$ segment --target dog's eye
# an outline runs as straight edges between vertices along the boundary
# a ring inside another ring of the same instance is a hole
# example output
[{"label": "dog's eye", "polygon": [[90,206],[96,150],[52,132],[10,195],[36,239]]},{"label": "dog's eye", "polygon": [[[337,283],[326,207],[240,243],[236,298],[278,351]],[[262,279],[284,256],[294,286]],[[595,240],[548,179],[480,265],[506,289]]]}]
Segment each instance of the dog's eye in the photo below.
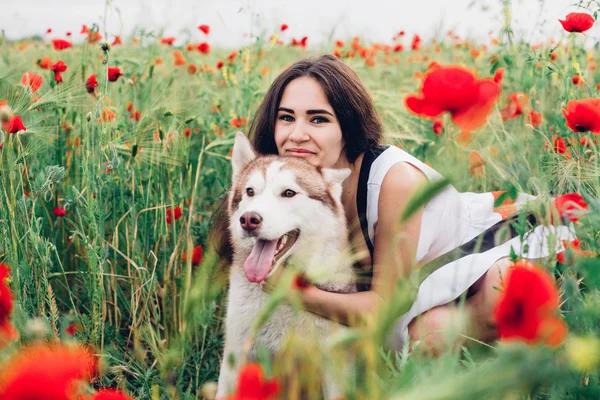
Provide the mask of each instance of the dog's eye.
[{"label": "dog's eye", "polygon": [[290,198],[296,195],[297,193],[289,188],[282,193],[282,197],[286,197]]},{"label": "dog's eye", "polygon": [[254,196],[254,190],[251,188],[247,188],[246,190],[246,194],[250,197]]}]

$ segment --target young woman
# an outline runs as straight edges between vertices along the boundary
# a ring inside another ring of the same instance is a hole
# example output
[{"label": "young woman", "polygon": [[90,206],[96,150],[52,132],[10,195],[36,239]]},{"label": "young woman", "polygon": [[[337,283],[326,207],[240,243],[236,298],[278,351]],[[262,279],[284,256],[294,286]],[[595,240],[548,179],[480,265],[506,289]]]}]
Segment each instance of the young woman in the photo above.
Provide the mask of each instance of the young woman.
[{"label": "young woman", "polygon": [[[250,136],[257,153],[301,157],[314,166],[332,168],[349,168],[352,172],[343,185],[342,201],[350,230],[350,240],[355,251],[364,251],[365,257],[359,263],[359,272],[368,279],[360,285],[360,292],[353,294],[330,293],[312,286],[303,291],[302,300],[307,310],[344,323],[373,312],[389,299],[399,278],[406,277],[417,263],[434,271],[420,284],[416,301],[410,310],[397,321],[390,345],[398,349],[408,338],[421,341],[421,346],[436,354],[445,349],[444,331],[460,313],[467,316],[468,335],[479,340],[490,341],[496,338],[493,309],[499,295],[502,276],[509,266],[510,247],[521,248],[517,233],[508,229],[510,235],[503,244],[494,243],[505,213],[494,209],[494,194],[459,193],[452,185],[447,187],[400,227],[397,222],[407,202],[417,189],[428,181],[441,178],[438,172],[395,146],[382,146],[383,127],[368,92],[354,71],[343,62],[328,54],[317,58],[300,60],[281,73],[272,84],[258,110],[250,129]],[[221,214],[213,228],[213,241],[223,257],[229,256],[226,222]],[[527,259],[547,255],[547,247],[531,242]],[[464,309],[460,310],[455,303],[463,294],[466,298]],[[270,291],[274,282],[269,282],[262,290]],[[521,195],[516,204],[522,204],[527,195]],[[561,231],[562,236],[569,236],[568,232]]]}]

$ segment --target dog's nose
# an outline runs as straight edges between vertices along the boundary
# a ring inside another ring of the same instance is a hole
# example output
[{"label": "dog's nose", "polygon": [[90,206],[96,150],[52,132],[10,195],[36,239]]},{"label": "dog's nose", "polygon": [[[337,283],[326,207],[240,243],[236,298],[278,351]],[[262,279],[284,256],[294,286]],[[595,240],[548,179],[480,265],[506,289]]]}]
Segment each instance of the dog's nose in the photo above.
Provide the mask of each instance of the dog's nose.
[{"label": "dog's nose", "polygon": [[254,230],[259,227],[262,221],[262,217],[258,213],[254,212],[244,212],[240,218],[240,222],[243,229],[250,232]]}]

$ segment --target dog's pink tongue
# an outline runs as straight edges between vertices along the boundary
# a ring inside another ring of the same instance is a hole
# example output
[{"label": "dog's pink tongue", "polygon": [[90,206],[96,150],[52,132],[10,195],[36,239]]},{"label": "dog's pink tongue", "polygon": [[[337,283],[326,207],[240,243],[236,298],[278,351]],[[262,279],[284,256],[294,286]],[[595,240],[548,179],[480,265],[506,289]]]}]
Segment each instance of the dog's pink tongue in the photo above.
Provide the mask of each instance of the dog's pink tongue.
[{"label": "dog's pink tongue", "polygon": [[244,263],[244,271],[247,278],[250,282],[260,283],[260,282],[264,281],[269,272],[273,262],[276,250],[277,240],[263,240],[259,239],[254,246],[250,255]]}]

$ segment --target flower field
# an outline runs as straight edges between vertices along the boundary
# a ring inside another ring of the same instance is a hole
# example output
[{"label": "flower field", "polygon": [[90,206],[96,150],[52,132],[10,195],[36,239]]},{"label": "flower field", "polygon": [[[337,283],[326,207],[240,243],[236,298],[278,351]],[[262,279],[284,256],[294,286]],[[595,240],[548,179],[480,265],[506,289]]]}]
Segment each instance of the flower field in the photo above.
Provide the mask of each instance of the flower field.
[{"label": "flower field", "polygon": [[[331,53],[352,67],[370,90],[385,127],[386,142],[401,147],[442,173],[461,192],[498,192],[496,207],[509,214],[518,192],[539,196],[534,208],[538,220],[545,224],[572,223],[578,239],[563,243],[561,253],[530,262],[515,259],[494,312],[500,339],[490,344],[469,340],[435,358],[419,350],[419,343],[395,353],[384,347],[386,335],[414,298],[414,279],[399,280],[394,301],[377,316],[330,341],[327,354],[320,354],[311,338],[291,336],[275,359],[261,351],[257,362],[244,363],[238,388],[230,399],[319,398],[322,363],[351,351],[356,354],[355,370],[345,389],[347,399],[600,399],[600,70],[600,54],[586,34],[598,29],[593,8],[562,17],[563,36],[533,44],[514,39],[509,22],[486,40],[472,41],[449,32],[426,42],[415,32],[400,31],[386,43],[373,43],[362,37],[334,38],[331,42],[312,46],[310,37],[290,35],[287,24],[260,37],[250,46],[232,50],[212,46],[210,25],[195,26],[200,42],[139,32],[127,39],[109,34],[95,24],[74,32],[47,31],[41,40],[9,41],[0,36],[0,394],[1,399],[213,399],[223,351],[223,328],[228,272],[211,247],[208,238],[210,219],[231,184],[231,151],[236,131],[248,132],[258,106],[271,82],[283,69],[301,57]],[[276,291],[263,319],[281,302],[297,303],[302,284]],[[520,218],[514,228],[526,232],[528,222]]]}]

